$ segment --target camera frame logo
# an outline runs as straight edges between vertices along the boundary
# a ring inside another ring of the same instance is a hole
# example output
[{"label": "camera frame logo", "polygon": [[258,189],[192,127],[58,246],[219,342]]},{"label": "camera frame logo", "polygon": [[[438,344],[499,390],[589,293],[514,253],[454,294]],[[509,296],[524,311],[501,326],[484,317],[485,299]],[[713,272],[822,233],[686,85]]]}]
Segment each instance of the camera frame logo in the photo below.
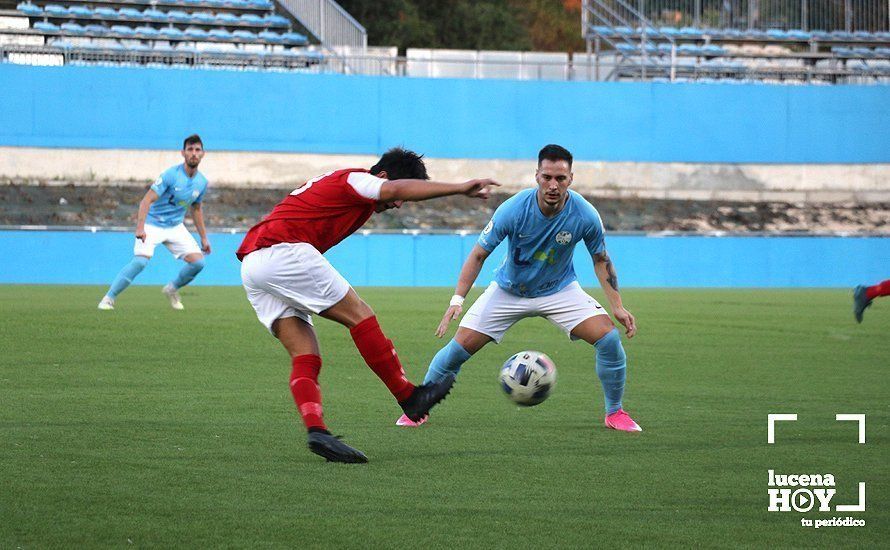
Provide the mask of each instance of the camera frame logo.
[{"label": "camera frame logo", "polygon": [[[832,501],[837,491],[835,475],[831,473],[810,472],[806,473],[781,473],[768,469],[768,512],[792,512],[805,513],[813,511],[822,512],[864,512],[866,508],[866,482],[858,481],[858,502],[854,504],[836,504],[832,507]],[[801,526],[818,529],[822,527],[865,527],[865,520],[848,516],[834,516],[836,517],[813,519],[801,518]],[[775,444],[776,423],[798,421],[798,414],[768,414],[767,444]],[[866,444],[866,414],[836,414],[835,421],[854,421],[858,423],[858,444]]]}]

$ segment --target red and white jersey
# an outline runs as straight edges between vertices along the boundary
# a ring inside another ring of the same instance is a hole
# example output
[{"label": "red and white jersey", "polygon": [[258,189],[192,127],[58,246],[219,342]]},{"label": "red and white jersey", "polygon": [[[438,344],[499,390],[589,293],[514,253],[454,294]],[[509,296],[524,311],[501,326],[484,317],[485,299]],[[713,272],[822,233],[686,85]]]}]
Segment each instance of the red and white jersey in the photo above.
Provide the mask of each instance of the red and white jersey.
[{"label": "red and white jersey", "polygon": [[347,169],[328,173],[310,180],[295,190],[275,207],[262,221],[249,230],[236,253],[240,260],[253,251],[282,243],[292,243],[301,242],[310,244],[323,253],[360,228],[375,211],[381,187],[386,180],[371,175],[366,169]]}]

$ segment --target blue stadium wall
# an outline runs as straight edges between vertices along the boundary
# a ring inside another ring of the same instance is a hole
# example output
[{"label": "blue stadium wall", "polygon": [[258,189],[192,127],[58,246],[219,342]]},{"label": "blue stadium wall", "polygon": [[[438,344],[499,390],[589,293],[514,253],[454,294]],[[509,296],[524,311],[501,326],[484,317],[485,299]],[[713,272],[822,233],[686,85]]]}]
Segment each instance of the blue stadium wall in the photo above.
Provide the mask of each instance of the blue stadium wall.
[{"label": "blue stadium wall", "polygon": [[[606,240],[624,287],[844,287],[886,279],[890,274],[890,238],[817,237],[657,237],[613,235]],[[96,284],[107,285],[132,255],[133,237],[131,233],[75,231],[0,231],[0,283]],[[355,234],[325,254],[335,267],[355,286],[454,286],[464,259],[475,243],[476,235]],[[214,251],[195,285],[240,285],[240,264],[233,254],[244,235],[227,233],[210,235]],[[137,280],[137,284],[165,284],[180,269],[173,257],[159,246],[154,259]],[[589,255],[582,245],[575,250],[575,267],[583,286],[597,286]],[[505,254],[502,244],[486,262],[477,284],[486,285]]]},{"label": "blue stadium wall", "polygon": [[0,64],[0,146],[157,149],[176,148],[175,139],[197,130],[213,150],[375,154],[394,144],[405,144],[431,157],[454,158],[531,159],[544,142],[557,142],[567,146],[582,160],[649,162],[790,163],[890,163],[890,86],[795,86],[695,84],[558,82],[396,78],[254,72],[89,67],[34,67]]}]

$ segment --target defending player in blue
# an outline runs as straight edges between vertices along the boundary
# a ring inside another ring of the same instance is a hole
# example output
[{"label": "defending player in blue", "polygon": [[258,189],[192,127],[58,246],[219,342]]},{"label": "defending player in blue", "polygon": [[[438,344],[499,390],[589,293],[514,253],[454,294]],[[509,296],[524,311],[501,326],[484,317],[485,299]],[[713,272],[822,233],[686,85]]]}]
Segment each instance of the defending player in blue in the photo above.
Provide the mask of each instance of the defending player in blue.
[{"label": "defending player in blue", "polygon": [[[192,281],[204,266],[204,254],[210,254],[211,248],[206,232],[203,215],[202,202],[208,183],[207,179],[197,169],[204,155],[203,143],[197,134],[188,137],[184,140],[182,152],[184,163],[176,165],[163,172],[146,193],[139,205],[135,235],[134,255],[128,264],[123,267],[98,305],[99,310],[113,310],[116,297],[127,288],[148,263],[157,244],[164,244],[175,257],[186,262],[176,277],[162,289],[173,309],[184,310],[178,290]],[[184,225],[184,218],[189,207],[201,241],[200,247]]]},{"label": "defending player in blue", "polygon": [[[499,343],[507,330],[520,319],[537,316],[544,317],[563,330],[574,340],[583,340],[595,347],[596,371],[604,392],[607,427],[623,431],[643,431],[621,407],[626,375],[626,357],[619,333],[606,310],[582,289],[577,280],[572,261],[575,245],[583,241],[594,262],[594,270],[608,300],[615,319],[625,327],[628,339],[636,333],[635,318],[623,306],[614,267],[606,251],[603,225],[597,210],[580,195],[568,189],[572,182],[572,154],[563,147],[551,144],[540,150],[536,175],[537,187],[519,192],[501,205],[483,231],[461,270],[455,293],[436,333],[441,338],[447,330],[449,323],[460,316],[464,299],[478,276],[486,258],[506,237],[509,250],[504,262],[496,271],[495,279],[464,316],[454,338],[435,355],[423,382],[435,381],[449,373],[458,374],[464,362],[493,340]],[[401,426],[418,426],[426,422],[426,417],[415,423],[403,415],[396,423]]]}]

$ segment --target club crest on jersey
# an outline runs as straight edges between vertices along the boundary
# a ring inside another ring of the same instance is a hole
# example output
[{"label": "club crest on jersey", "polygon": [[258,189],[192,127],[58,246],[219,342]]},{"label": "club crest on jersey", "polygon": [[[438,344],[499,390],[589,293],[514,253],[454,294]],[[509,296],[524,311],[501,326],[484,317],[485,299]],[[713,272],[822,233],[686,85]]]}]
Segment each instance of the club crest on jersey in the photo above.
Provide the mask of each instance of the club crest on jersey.
[{"label": "club crest on jersey", "polygon": [[562,231],[557,234],[555,239],[558,244],[562,245],[566,245],[570,243],[572,239],[572,234],[567,231]]},{"label": "club crest on jersey", "polygon": [[192,192],[192,196],[193,198],[197,198],[199,195],[200,194],[199,191],[195,190],[193,191]]},{"label": "club crest on jersey", "polygon": [[488,224],[485,227],[481,233],[486,234],[490,233],[493,228],[493,220],[490,220]]}]

